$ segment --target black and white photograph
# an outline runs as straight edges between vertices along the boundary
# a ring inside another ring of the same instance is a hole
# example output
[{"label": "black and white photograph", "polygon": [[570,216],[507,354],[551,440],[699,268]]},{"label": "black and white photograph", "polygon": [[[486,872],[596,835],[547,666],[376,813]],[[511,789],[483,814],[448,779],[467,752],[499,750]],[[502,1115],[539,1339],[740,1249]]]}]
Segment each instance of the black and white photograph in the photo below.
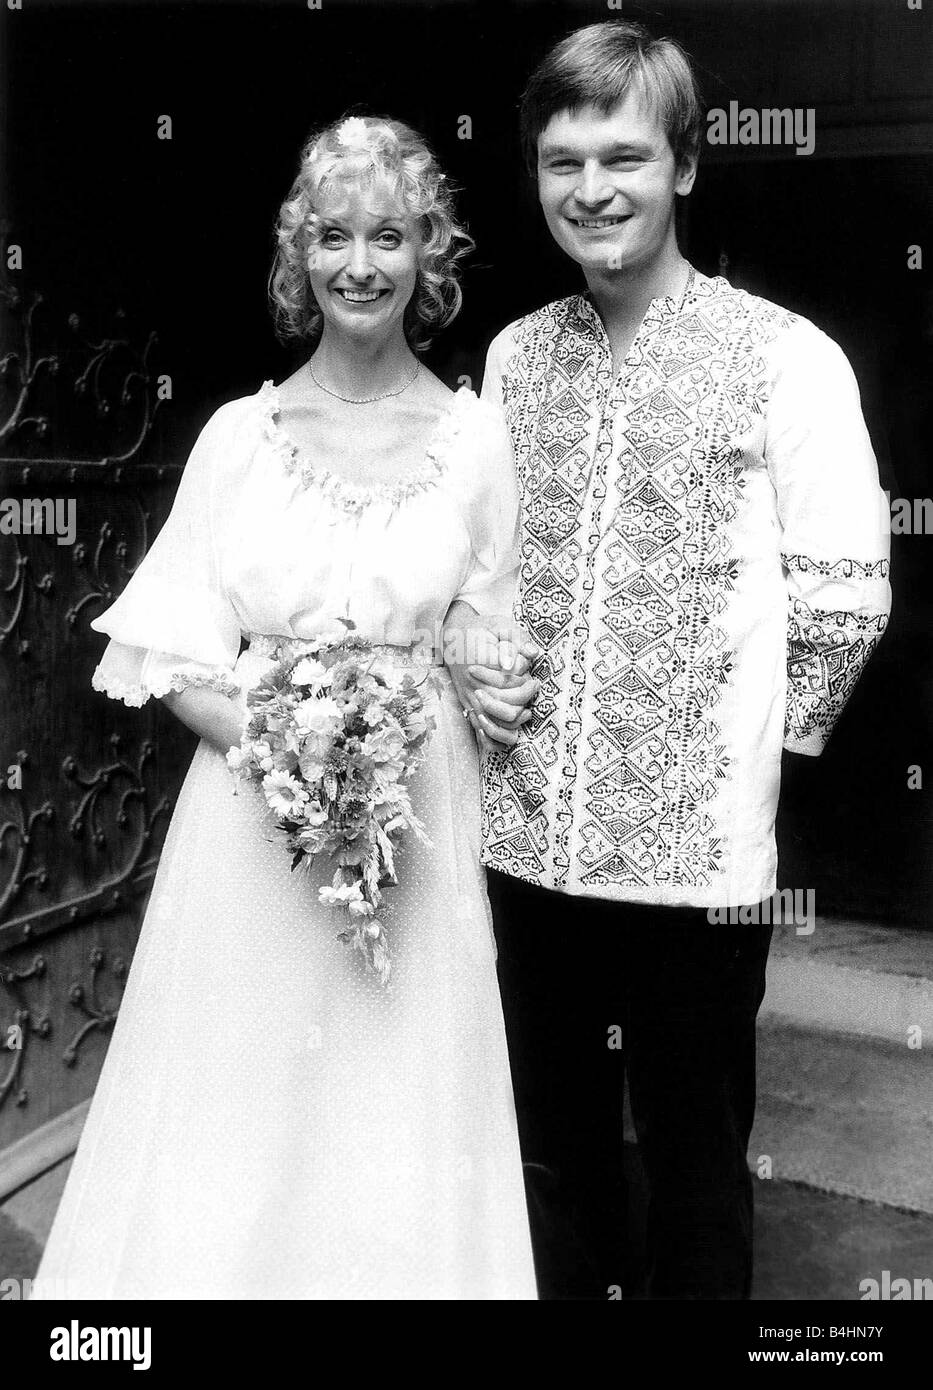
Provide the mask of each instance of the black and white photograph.
[{"label": "black and white photograph", "polygon": [[157,1370],[156,1310],[309,1302],[619,1302],[618,1333],[676,1338],[682,1303],[732,1303],[720,1335],[735,1361],[885,1362],[892,1329],[918,1317],[875,1305],[933,1300],[933,290],[933,0],[1,0],[0,128],[0,1300],[48,1306],[29,1364],[117,1361]]}]

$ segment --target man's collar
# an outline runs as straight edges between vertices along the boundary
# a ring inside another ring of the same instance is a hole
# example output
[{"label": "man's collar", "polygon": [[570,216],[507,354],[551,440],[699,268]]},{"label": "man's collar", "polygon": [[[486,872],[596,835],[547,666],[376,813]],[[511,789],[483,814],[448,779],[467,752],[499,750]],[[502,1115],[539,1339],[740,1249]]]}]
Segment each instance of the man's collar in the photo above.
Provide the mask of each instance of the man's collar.
[{"label": "man's collar", "polygon": [[[683,293],[674,296],[666,295],[657,296],[650,301],[644,317],[644,322],[654,321],[659,322],[692,306],[702,286],[709,282],[709,278],[689,264],[689,273]],[[579,319],[581,328],[600,334],[604,334],[604,326],[588,289],[573,296],[566,302],[569,314]]]}]

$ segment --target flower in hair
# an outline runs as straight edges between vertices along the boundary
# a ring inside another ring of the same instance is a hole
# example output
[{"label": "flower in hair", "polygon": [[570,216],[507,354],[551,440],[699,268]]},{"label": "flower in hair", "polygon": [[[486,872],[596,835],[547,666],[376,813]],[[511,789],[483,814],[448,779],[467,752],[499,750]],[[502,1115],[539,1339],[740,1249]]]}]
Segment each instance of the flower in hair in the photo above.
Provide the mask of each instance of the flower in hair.
[{"label": "flower in hair", "polygon": [[346,148],[368,149],[369,143],[368,129],[364,120],[358,117],[347,117],[338,129],[335,136],[337,143]]}]

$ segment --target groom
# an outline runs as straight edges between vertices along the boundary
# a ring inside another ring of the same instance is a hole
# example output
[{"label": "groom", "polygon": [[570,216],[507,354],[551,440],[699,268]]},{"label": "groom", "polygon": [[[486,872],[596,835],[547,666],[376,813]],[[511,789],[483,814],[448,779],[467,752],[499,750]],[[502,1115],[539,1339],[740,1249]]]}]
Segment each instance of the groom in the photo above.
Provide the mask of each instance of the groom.
[{"label": "groom", "polygon": [[[648,1187],[648,1297],[747,1299],[752,1274],[752,1183],[746,1153],[755,1107],[755,1019],[763,996],[772,918],[753,909],[775,891],[775,818],[783,750],[818,755],[885,623],[890,599],[883,498],[853,376],[841,349],[804,318],[693,270],[678,250],[674,210],[695,179],[702,117],[691,67],[679,45],[617,20],[577,30],[548,53],[528,84],[521,110],[523,140],[547,225],[558,246],[581,267],[587,291],[544,306],[501,331],[489,349],[483,393],[506,413],[524,502],[519,620],[540,650],[531,716],[518,714],[529,683],[522,662],[512,676],[492,664],[452,672],[466,707],[483,685],[499,689],[478,699],[485,727],[497,719],[512,746],[484,757],[484,845],[541,1297],[604,1299],[626,1284],[622,1100],[624,1077]],[[716,910],[743,905],[743,926]]]}]

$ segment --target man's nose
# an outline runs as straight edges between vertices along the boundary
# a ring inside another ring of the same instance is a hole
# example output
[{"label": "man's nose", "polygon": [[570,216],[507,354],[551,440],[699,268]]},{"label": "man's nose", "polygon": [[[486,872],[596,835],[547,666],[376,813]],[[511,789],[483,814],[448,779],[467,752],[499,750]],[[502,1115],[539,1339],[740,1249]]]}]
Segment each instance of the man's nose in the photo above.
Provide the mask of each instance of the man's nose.
[{"label": "man's nose", "polygon": [[586,162],[582,168],[575,194],[579,202],[589,207],[597,205],[610,199],[614,191],[600,164],[596,162]]}]

